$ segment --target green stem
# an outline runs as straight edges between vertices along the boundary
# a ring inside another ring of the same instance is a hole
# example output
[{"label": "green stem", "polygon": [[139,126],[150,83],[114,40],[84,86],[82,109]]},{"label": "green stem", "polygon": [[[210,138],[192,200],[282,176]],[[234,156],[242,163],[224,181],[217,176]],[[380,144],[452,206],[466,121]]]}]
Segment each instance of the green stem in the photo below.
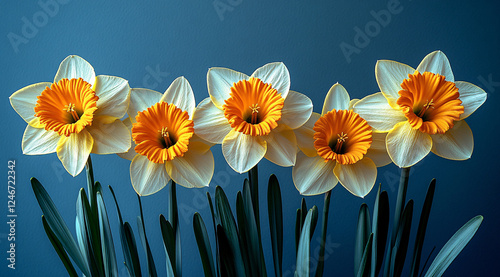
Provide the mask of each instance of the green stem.
[{"label": "green stem", "polygon": [[324,258],[325,250],[326,238],[327,228],[329,209],[330,201],[332,190],[331,190],[325,193],[322,223],[322,229],[320,247],[318,262],[317,268],[316,270],[315,277],[323,277],[324,265],[325,256]]},{"label": "green stem", "polygon": [[94,198],[95,192],[95,184],[93,172],[93,168],[91,159],[90,154],[89,156],[86,163],[87,181],[88,193],[88,197],[90,201],[91,207],[91,209],[94,209],[94,202],[95,196]]},{"label": "green stem", "polygon": [[259,206],[258,179],[258,165],[255,165],[249,172],[249,176],[250,190],[252,199],[252,203],[254,211],[255,219],[259,238],[259,241],[261,237],[260,226]]},{"label": "green stem", "polygon": [[172,228],[174,232],[175,242],[175,255],[173,260],[172,258],[172,263],[175,263],[176,277],[181,277],[181,245],[179,228],[178,219],[178,210],[176,192],[176,184],[172,179],[171,183],[169,197],[169,220],[172,225]]}]

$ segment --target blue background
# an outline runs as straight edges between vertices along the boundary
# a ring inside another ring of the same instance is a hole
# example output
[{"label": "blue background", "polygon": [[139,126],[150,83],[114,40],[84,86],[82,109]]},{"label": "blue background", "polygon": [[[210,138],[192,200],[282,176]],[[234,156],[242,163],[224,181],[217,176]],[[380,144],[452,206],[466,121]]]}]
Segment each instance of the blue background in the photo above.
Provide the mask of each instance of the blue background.
[{"label": "blue background", "polygon": [[[74,178],[65,172],[55,154],[40,156],[24,156],[21,150],[21,140],[26,124],[9,105],[8,97],[17,90],[33,83],[53,80],[60,62],[69,54],[77,54],[91,63],[97,74],[115,75],[128,79],[131,87],[145,87],[163,92],[176,77],[185,76],[192,85],[197,103],[207,97],[206,74],[209,67],[221,66],[250,74],[257,68],[269,62],[283,61],[290,71],[292,89],[309,95],[319,113],[327,90],[336,82],[342,83],[354,99],[379,91],[373,72],[377,59],[391,59],[416,67],[425,55],[435,50],[442,50],[449,58],[456,79],[471,82],[483,88],[489,94],[486,103],[466,120],[474,132],[475,146],[472,158],[461,162],[446,160],[431,154],[412,169],[407,197],[415,199],[415,211],[420,211],[429,181],[435,176],[438,181],[423,254],[427,255],[434,245],[439,250],[464,223],[478,214],[484,215],[484,222],[474,238],[448,270],[445,276],[491,276],[498,272],[500,238],[498,234],[500,211],[497,204],[499,199],[498,160],[499,115],[497,106],[500,95],[500,46],[498,6],[497,1],[486,1],[476,4],[471,1],[312,1],[189,0],[181,1],[124,1],[91,3],[41,0],[37,1],[2,1],[0,5],[1,123],[0,142],[4,169],[0,170],[3,182],[0,188],[0,222],[7,222],[7,160],[16,160],[16,271],[7,268],[8,224],[0,223],[0,276],[63,276],[67,274],[43,231],[40,211],[28,180],[34,175],[42,182],[58,206],[69,226],[74,232],[75,203],[79,188],[85,186],[85,173]],[[191,225],[193,212],[199,211],[207,223],[211,219],[204,193],[213,193],[217,184],[223,186],[232,204],[245,176],[235,173],[226,164],[219,145],[212,148],[216,161],[214,177],[208,189],[178,189],[182,243],[184,276],[201,276],[202,268]],[[374,201],[374,190],[364,199],[354,197],[339,185],[333,191],[327,236],[332,246],[324,268],[327,275],[352,276],[354,238],[359,206],[365,202],[372,208]],[[260,167],[262,225],[263,237],[269,239],[266,200],[267,177],[273,172],[279,177],[284,198],[285,246],[283,266],[285,276],[293,276],[295,211],[302,199],[292,183],[291,168],[282,168],[263,160]],[[113,185],[126,220],[131,222],[137,235],[135,218],[140,211],[129,178],[129,162],[115,155],[103,156],[93,155],[95,176],[104,186]],[[158,221],[159,213],[167,214],[167,191],[143,198],[147,232],[160,276],[165,273],[163,249]],[[377,182],[387,191],[394,207],[399,170],[394,164],[379,169]],[[112,225],[120,273],[125,274],[114,204],[106,188],[105,200]],[[268,273],[273,269],[269,241],[264,241]],[[323,196],[306,197],[309,206],[316,204],[322,210]],[[356,52],[346,56],[340,48],[343,43],[357,48]],[[356,40],[357,28],[369,34],[367,41]],[[381,24],[374,20],[380,13],[391,14]],[[141,263],[146,265],[144,255],[140,247]],[[57,3],[44,10],[43,3]],[[317,245],[317,231],[312,249]],[[14,35],[20,41],[10,42]]]}]

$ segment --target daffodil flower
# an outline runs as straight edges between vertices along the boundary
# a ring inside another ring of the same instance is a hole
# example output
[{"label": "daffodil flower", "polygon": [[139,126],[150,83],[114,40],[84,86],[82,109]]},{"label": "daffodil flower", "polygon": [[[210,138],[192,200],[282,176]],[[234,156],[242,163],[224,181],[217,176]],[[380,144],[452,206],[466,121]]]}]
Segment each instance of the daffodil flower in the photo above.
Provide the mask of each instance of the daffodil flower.
[{"label": "daffodil flower", "polygon": [[272,162],[281,166],[293,166],[296,160],[297,146],[296,138],[293,130],[303,125],[310,117],[312,110],[312,103],[310,99],[301,93],[289,90],[290,84],[289,71],[283,63],[271,63],[259,68],[250,76],[225,68],[211,68],[207,75],[208,89],[210,96],[199,104],[194,116],[194,123],[197,134],[202,138],[214,144],[222,144],[222,152],[229,165],[236,171],[240,173],[246,172],[252,168],[264,157]]},{"label": "daffodil flower", "polygon": [[131,181],[134,189],[141,196],[154,194],[160,190],[171,180],[187,188],[208,186],[212,177],[214,169],[214,159],[210,149],[211,145],[203,141],[196,135],[192,118],[195,111],[195,98],[189,82],[183,77],[178,77],[163,94],[152,90],[137,88],[131,90],[131,99],[128,111],[129,118],[124,121],[131,129],[134,148],[133,146],[128,153],[118,155],[131,161],[130,170]]},{"label": "daffodil flower", "polygon": [[388,165],[391,161],[385,148],[385,138],[386,134],[374,132],[367,122],[356,113],[352,111],[352,107],[358,100],[350,100],[349,94],[341,84],[335,84],[330,89],[325,99],[321,115],[317,113],[313,113],[308,121],[301,127],[295,130],[300,151],[297,155],[297,162],[292,171],[293,181],[298,191],[304,195],[314,195],[324,193],[334,188],[339,181],[352,194],[361,197],[366,196],[371,190],[374,185],[377,174],[377,167]]},{"label": "daffodil flower", "polygon": [[120,119],[125,115],[129,104],[130,96],[130,89],[127,81],[121,78],[103,75],[95,76],[94,70],[90,64],[79,56],[72,55],[63,60],[59,67],[53,83],[47,82],[34,84],[21,89],[10,96],[11,105],[16,111],[28,124],[22,139],[22,149],[24,154],[31,155],[38,155],[56,152],[64,167],[73,176],[78,175],[84,167],[90,153],[103,154],[121,153],[129,150],[131,143],[129,131]]},{"label": "daffodil flower", "polygon": [[354,105],[354,111],[358,113],[376,130],[388,133],[386,140],[387,150],[394,163],[400,167],[409,167],[420,161],[431,151],[441,157],[454,160],[464,160],[471,157],[473,149],[473,138],[471,129],[464,120],[485,102],[487,95],[484,90],[470,83],[461,81],[455,81],[448,59],[442,51],[435,51],[424,58],[416,70],[407,65],[387,60],[378,61],[376,67],[376,76],[381,92],[366,97]]}]

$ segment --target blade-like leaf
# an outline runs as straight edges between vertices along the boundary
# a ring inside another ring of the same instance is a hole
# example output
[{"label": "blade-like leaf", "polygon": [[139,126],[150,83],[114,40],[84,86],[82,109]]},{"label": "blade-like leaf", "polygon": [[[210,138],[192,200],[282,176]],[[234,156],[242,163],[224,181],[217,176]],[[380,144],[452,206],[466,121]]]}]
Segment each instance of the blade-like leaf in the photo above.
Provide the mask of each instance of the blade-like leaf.
[{"label": "blade-like leaf", "polygon": [[308,213],[304,221],[303,227],[301,232],[297,256],[297,262],[295,274],[296,277],[309,277],[310,267],[309,269],[310,251],[311,226],[312,214],[313,212],[311,208]]},{"label": "blade-like leaf", "polygon": [[453,261],[460,253],[463,249],[473,237],[480,226],[483,220],[482,216],[478,215],[470,220],[457,231],[443,247],[440,252],[439,252],[430,266],[425,276],[425,277],[429,277],[442,276],[442,275]]},{"label": "blade-like leaf", "polygon": [[226,235],[226,233],[221,225],[217,225],[216,235],[219,242],[220,268],[220,276],[223,277],[234,277],[232,276],[242,277],[246,276],[245,271],[242,271],[236,267],[242,262],[235,262],[235,256],[233,251],[234,249],[231,244],[232,244]]},{"label": "blade-like leaf", "polygon": [[149,244],[146,233],[143,217],[143,212],[141,200],[140,196],[138,195],[138,199],[140,211],[140,216],[137,217],[137,222],[139,233],[143,247],[147,257],[147,261],[148,269],[149,276],[156,277],[157,273],[155,265],[154,260]]},{"label": "blade-like leaf", "polygon": [[354,273],[357,274],[360,272],[360,265],[363,258],[364,252],[371,233],[371,228],[370,217],[368,207],[364,202],[360,207],[358,218],[356,238],[355,244],[354,259]]},{"label": "blade-like leaf", "polygon": [[98,223],[93,221],[92,212],[84,189],[82,187],[79,194],[76,205],[77,219],[80,233],[77,233],[82,250],[86,254],[92,276],[104,276],[104,266],[100,249],[100,241],[98,245],[94,240],[100,240],[100,236],[98,230]]},{"label": "blade-like leaf", "polygon": [[115,251],[112,235],[105,206],[104,201],[100,192],[98,190],[97,195],[97,206],[99,214],[99,222],[101,238],[102,252],[103,259],[105,272],[106,276],[117,276],[118,274]]},{"label": "blade-like leaf", "polygon": [[178,210],[176,192],[176,184],[172,179],[170,189],[171,187],[169,202],[170,203],[169,208],[169,222],[171,223],[175,236],[175,253],[173,265],[175,263],[174,271],[176,272],[176,277],[182,277],[182,260],[181,249],[180,228],[178,222]]},{"label": "blade-like leaf", "polygon": [[433,179],[430,184],[428,188],[425,200],[420,217],[415,243],[413,256],[410,273],[410,276],[414,277],[418,276],[419,269],[421,257],[421,253],[425,237],[426,229],[431,209],[435,189],[436,179]]},{"label": "blade-like leaf", "polygon": [[356,274],[357,277],[369,276],[370,266],[371,254],[372,250],[373,234],[370,234],[370,235],[367,241],[361,260],[359,264],[358,272]]},{"label": "blade-like leaf", "polygon": [[73,277],[77,277],[78,275],[71,262],[64,248],[58,239],[50,228],[45,218],[46,217],[42,215],[42,221],[44,229],[49,239],[57,253],[60,259],[63,263],[69,275]]},{"label": "blade-like leaf", "polygon": [[[216,188],[215,201],[215,209],[221,222],[221,226],[224,230],[223,237],[226,238],[228,243],[231,248],[231,252],[234,257],[232,258],[237,275],[234,276],[245,276],[245,267],[243,261],[242,253],[240,248],[239,235],[235,220],[226,196],[224,192],[221,187],[217,186]],[[222,253],[222,245],[220,245],[218,250]],[[221,259],[226,257],[221,256]],[[222,263],[222,259],[220,262]]]},{"label": "blade-like leaf", "polygon": [[[280,188],[279,183],[275,175],[271,175],[269,180],[268,191],[268,205],[269,223],[271,236],[271,240],[275,273],[275,277],[281,276],[282,269],[283,249],[283,225],[282,202]],[[319,262],[323,262],[321,258]]]},{"label": "blade-like leaf", "polygon": [[174,274],[175,270],[175,233],[169,221],[167,221],[163,215],[160,215],[160,225],[163,241],[164,248],[166,256],[166,268],[167,276],[173,277],[177,275]]},{"label": "blade-like leaf", "polygon": [[199,213],[195,213],[193,217],[193,227],[195,236],[200,254],[204,270],[205,277],[215,277],[216,275],[215,271],[213,258],[210,243],[205,225],[203,219]]},{"label": "blade-like leaf", "polygon": [[391,276],[397,277],[401,275],[403,269],[409,242],[409,237],[411,229],[412,216],[413,210],[413,200],[410,199],[407,204],[403,212],[402,218],[400,222],[399,232],[397,234],[394,247],[392,251],[393,256],[391,262]]},{"label": "blade-like leaf", "polygon": [[388,195],[386,191],[379,192],[381,188],[380,185],[374,207],[373,216],[372,232],[373,234],[372,250],[371,267],[370,273],[372,277],[378,276],[380,270],[382,265],[387,240],[389,224],[389,204]]},{"label": "blade-like leaf", "polygon": [[317,267],[315,275],[315,277],[321,277],[323,276],[324,264],[325,256],[324,258],[325,249],[326,237],[327,229],[328,217],[330,200],[332,191],[331,190],[325,193],[325,195],[323,212],[322,223],[321,239],[320,244],[320,248]]},{"label": "blade-like leaf", "polygon": [[90,270],[87,263],[86,258],[80,250],[76,242],[49,195],[38,180],[34,176],[31,180],[32,188],[41,209],[46,219],[48,225],[61,243],[69,255],[84,274],[90,277]]},{"label": "blade-like leaf", "polygon": [[108,186],[112,194],[118,214],[119,222],[120,239],[122,247],[122,251],[124,256],[125,261],[125,265],[131,276],[141,276],[140,265],[138,258],[135,240],[133,234],[132,230],[129,225],[128,229],[130,230],[126,231],[123,221],[121,213],[114,191],[111,186]]}]

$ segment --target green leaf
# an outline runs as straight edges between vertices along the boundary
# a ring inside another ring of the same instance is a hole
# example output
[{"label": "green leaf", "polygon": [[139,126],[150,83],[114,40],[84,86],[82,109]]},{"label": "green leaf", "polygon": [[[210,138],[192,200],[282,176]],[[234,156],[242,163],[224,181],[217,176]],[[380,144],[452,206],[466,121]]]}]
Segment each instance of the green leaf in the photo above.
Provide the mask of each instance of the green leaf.
[{"label": "green leaf", "polygon": [[302,211],[300,207],[296,212],[295,232],[295,244],[296,254],[297,256],[301,232],[302,225],[301,222],[301,217]]},{"label": "green leaf", "polygon": [[32,188],[41,209],[46,219],[48,225],[51,229],[69,255],[80,269],[86,276],[90,276],[90,270],[87,263],[86,258],[79,248],[76,242],[49,195],[38,180],[34,176],[31,180]]},{"label": "green leaf", "polygon": [[237,268],[241,266],[241,262],[236,262],[235,257],[234,247],[230,244],[232,244],[228,238],[224,229],[221,225],[217,225],[216,230],[216,235],[219,242],[220,268],[220,275],[223,277],[231,277],[235,276],[240,277],[246,277],[245,271]]},{"label": "green leaf", "polygon": [[443,247],[440,252],[439,252],[430,266],[425,276],[425,277],[429,277],[442,276],[442,275],[453,261],[460,253],[472,238],[480,226],[483,220],[482,216],[478,215],[470,220],[457,231]]},{"label": "green leaf", "polygon": [[400,277],[403,269],[409,242],[409,237],[411,229],[412,216],[413,210],[413,200],[410,199],[407,204],[403,212],[402,217],[400,224],[399,231],[396,236],[395,244],[392,250],[391,265],[391,276]]},{"label": "green leaf", "polygon": [[112,194],[116,207],[118,215],[119,220],[120,242],[121,240],[122,250],[125,261],[125,265],[128,271],[131,276],[141,276],[140,264],[138,258],[136,245],[134,237],[133,232],[130,226],[127,227],[129,231],[126,231],[125,225],[123,221],[121,213],[114,191],[112,187],[108,186]]},{"label": "green leaf", "polygon": [[167,221],[163,215],[160,215],[160,224],[163,242],[164,248],[166,255],[166,268],[167,276],[177,276],[174,274],[176,265],[175,262],[175,233],[172,226],[169,221]]},{"label": "green leaf", "polygon": [[365,247],[363,253],[356,276],[359,277],[368,276],[370,269],[370,263],[372,250],[373,234],[370,234]]},{"label": "green leaf", "polygon": [[316,227],[318,219],[318,210],[317,206],[314,206],[310,209],[312,209],[311,226],[311,230],[310,234],[311,238],[311,240]]},{"label": "green leaf", "polygon": [[[243,261],[242,253],[240,248],[239,235],[238,230],[236,226],[235,220],[226,196],[222,188],[217,185],[215,196],[215,209],[221,222],[220,226],[225,230],[220,236],[226,238],[228,243],[231,248],[231,254],[235,256],[231,259],[234,260],[234,265],[236,272],[236,276],[245,276],[245,267]],[[218,249],[221,254],[227,252],[222,252],[223,249],[221,244]],[[221,255],[220,259],[226,258]],[[219,227],[217,227],[217,231],[219,231]],[[220,262],[222,263],[222,259]]]},{"label": "green leaf", "polygon": [[118,271],[116,262],[116,258],[114,245],[107,214],[104,202],[102,195],[100,191],[98,191],[96,196],[97,200],[97,206],[99,214],[99,222],[101,238],[102,252],[103,259],[105,272],[106,276],[118,276]]},{"label": "green leaf", "polygon": [[271,175],[269,180],[268,191],[268,208],[269,222],[271,238],[271,245],[272,247],[275,275],[277,277],[282,275],[283,245],[283,222],[282,205],[282,201],[279,183],[275,175]]},{"label": "green leaf", "polygon": [[325,193],[325,195],[323,212],[322,223],[322,228],[319,254],[317,267],[315,275],[315,277],[323,277],[324,265],[325,256],[324,258],[325,249],[326,237],[327,229],[328,217],[330,200],[332,191],[331,190]]},{"label": "green leaf", "polygon": [[78,275],[71,262],[64,248],[54,233],[51,229],[46,220],[45,216],[42,215],[42,221],[44,229],[50,241],[58,255],[60,259],[63,263],[69,275],[73,277],[77,277]]},{"label": "green leaf", "polygon": [[195,236],[200,254],[204,270],[205,277],[215,277],[216,275],[215,271],[213,258],[210,243],[205,225],[203,219],[199,213],[195,213],[193,217],[193,227]]},{"label": "green leaf", "polygon": [[372,248],[371,269],[370,273],[372,277],[378,276],[382,265],[388,234],[390,212],[389,211],[389,204],[388,195],[386,191],[380,192],[381,188],[379,185],[373,213],[373,222],[372,229],[373,237]]},{"label": "green leaf", "polygon": [[261,237],[260,226],[260,222],[259,203],[258,182],[258,164],[253,167],[253,168],[249,170],[249,180],[251,192],[252,205],[254,210],[255,221],[256,221],[259,238],[260,241],[260,235]]},{"label": "green leaf", "polygon": [[310,253],[311,224],[313,209],[311,209],[307,214],[301,232],[297,254],[297,262],[295,274],[296,277],[309,277],[310,267],[309,269]]},{"label": "green leaf", "polygon": [[360,207],[358,218],[356,238],[355,244],[354,259],[354,273],[357,274],[360,272],[360,266],[363,258],[364,252],[370,236],[371,232],[371,228],[370,217],[368,207],[364,202]]},{"label": "green leaf", "polygon": [[154,261],[147,237],[143,218],[143,212],[141,200],[140,196],[138,195],[138,199],[140,210],[140,216],[137,217],[137,222],[139,233],[143,247],[147,257],[147,261],[148,269],[149,276],[156,277],[157,273]]},{"label": "green leaf", "polygon": [[432,179],[432,180],[428,188],[425,200],[420,217],[417,234],[416,236],[413,256],[410,273],[410,276],[414,277],[418,276],[421,257],[421,252],[423,247],[426,231],[427,224],[431,209],[435,189],[436,179]]},{"label": "green leaf", "polygon": [[[217,213],[214,210],[214,209],[210,193],[208,191],[206,194],[212,216],[212,221],[215,235],[217,231],[216,227],[216,223],[219,224],[220,224],[220,220]],[[217,276],[219,276],[220,269],[219,268],[220,262],[219,257],[220,259],[219,251],[219,247],[218,238],[216,234],[215,238],[216,246],[216,254],[217,252],[216,259],[216,268]]]}]

